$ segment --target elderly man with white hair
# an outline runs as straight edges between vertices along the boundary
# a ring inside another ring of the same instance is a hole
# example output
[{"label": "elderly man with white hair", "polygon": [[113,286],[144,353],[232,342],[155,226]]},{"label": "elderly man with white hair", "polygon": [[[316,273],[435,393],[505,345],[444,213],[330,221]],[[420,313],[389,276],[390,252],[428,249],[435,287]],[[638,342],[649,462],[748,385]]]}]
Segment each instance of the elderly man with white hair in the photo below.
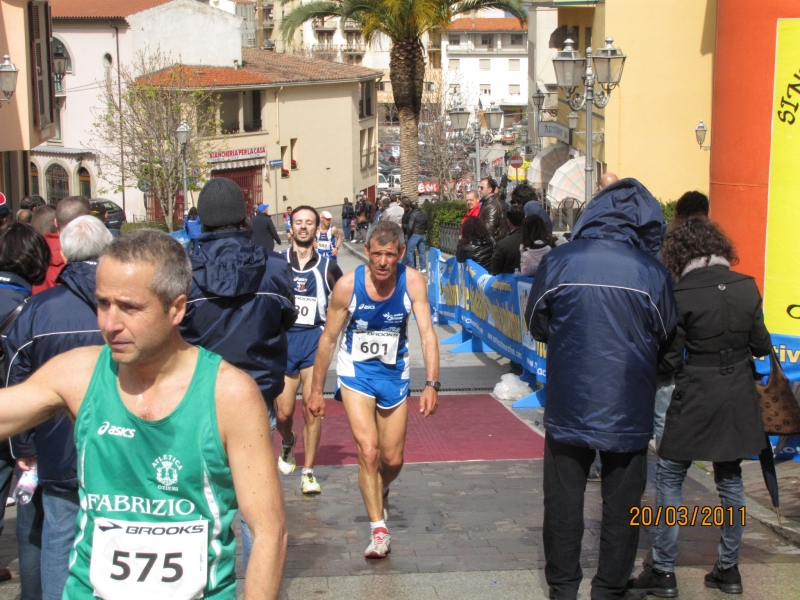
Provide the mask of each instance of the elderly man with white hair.
[{"label": "elderly man with white hair", "polygon": [[[68,574],[69,555],[74,539],[75,521],[79,506],[76,460],[72,422],[66,413],[55,415],[29,432],[11,438],[12,452],[22,470],[37,467],[40,484],[30,503],[18,506],[16,533],[18,542],[22,598],[60,599]],[[98,326],[94,294],[97,258],[112,239],[111,233],[98,218],[87,215],[75,218],[62,229],[60,235],[61,252],[66,264],[56,280],[57,285],[31,297],[13,325],[0,340],[6,357],[6,386],[21,383],[51,358],[75,348],[104,344]]]}]

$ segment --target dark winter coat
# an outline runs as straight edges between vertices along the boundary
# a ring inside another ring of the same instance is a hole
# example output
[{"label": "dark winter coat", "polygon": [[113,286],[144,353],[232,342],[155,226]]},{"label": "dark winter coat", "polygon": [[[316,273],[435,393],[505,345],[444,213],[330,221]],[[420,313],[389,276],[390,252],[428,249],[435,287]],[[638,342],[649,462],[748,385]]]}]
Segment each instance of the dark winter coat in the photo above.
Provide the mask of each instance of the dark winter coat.
[{"label": "dark winter coat", "polygon": [[480,207],[479,217],[489,232],[493,239],[497,242],[504,238],[507,234],[508,230],[506,215],[499,201],[495,195],[491,195],[480,202]]},{"label": "dark winter coat", "polygon": [[654,257],[661,247],[665,226],[658,201],[636,180],[624,179],[602,190],[589,204],[575,225],[571,242],[555,248],[544,256],[537,269],[525,314],[529,330],[536,340],[547,343],[547,400],[544,423],[548,435],[565,444],[616,452],[633,452],[645,448],[652,436],[659,346],[668,339],[678,319],[669,274]]},{"label": "dark winter coat", "polygon": [[[7,357],[7,384],[12,385],[24,382],[34,372],[53,357],[77,348],[104,344],[97,322],[95,293],[96,260],[66,264],[57,280],[58,285],[32,297],[2,341]],[[73,438],[73,422],[63,411],[30,431],[12,438],[12,452],[16,458],[38,455],[38,475],[43,488],[56,494],[77,491],[76,454]]]},{"label": "dark winter coat", "polygon": [[489,272],[493,275],[502,274],[500,273],[512,274],[520,268],[520,262],[521,228],[516,228],[507,235],[504,239],[497,243],[496,247],[492,256]]},{"label": "dark winter coat", "polygon": [[726,266],[716,265],[689,272],[673,287],[680,315],[674,341],[661,363],[661,374],[675,374],[675,388],[667,413],[659,455],[673,460],[731,461],[758,454],[765,445],[764,430],[754,378],[753,356],[764,356],[770,352],[771,340],[764,323],[761,297],[753,277],[730,271]]},{"label": "dark winter coat", "polygon": [[462,263],[469,259],[474,261],[488,271],[490,267],[492,255],[494,251],[495,245],[491,239],[487,239],[476,242],[471,241],[466,243],[459,242],[457,249],[456,256],[458,262]]},{"label": "dark winter coat", "polygon": [[261,212],[254,216],[251,220],[252,233],[251,238],[252,242],[270,251],[274,249],[275,243],[281,246],[281,240],[278,234],[272,218],[265,212]]},{"label": "dark winter coat", "polygon": [[201,346],[220,355],[227,361],[248,373],[257,383],[265,400],[271,402],[283,391],[287,354],[286,332],[297,318],[294,302],[292,271],[285,259],[273,252],[268,252],[251,242],[247,230],[202,233],[191,256],[193,280],[185,317],[180,327],[181,334],[187,342]]},{"label": "dark winter coat", "polygon": [[411,212],[408,218],[408,229],[407,234],[408,236],[415,235],[425,235],[428,227],[428,217],[425,212],[418,208],[414,208]]}]

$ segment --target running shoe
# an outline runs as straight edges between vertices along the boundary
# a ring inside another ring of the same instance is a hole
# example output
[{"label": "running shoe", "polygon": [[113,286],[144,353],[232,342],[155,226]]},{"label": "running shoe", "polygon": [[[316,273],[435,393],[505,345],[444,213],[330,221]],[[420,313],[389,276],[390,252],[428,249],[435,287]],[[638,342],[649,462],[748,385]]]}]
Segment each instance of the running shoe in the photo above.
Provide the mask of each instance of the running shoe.
[{"label": "running shoe", "polygon": [[294,445],[295,447],[297,437],[295,432],[292,432],[293,437],[290,445],[287,445],[282,441],[281,452],[278,461],[278,468],[281,473],[285,475],[291,474],[296,469],[296,461],[294,455]]},{"label": "running shoe", "polygon": [[385,558],[390,552],[390,535],[387,529],[382,527],[378,527],[373,530],[371,536],[371,541],[365,552],[365,557],[370,558]]},{"label": "running shoe", "polygon": [[303,494],[316,494],[321,493],[321,487],[312,473],[302,474],[301,485],[301,490]]},{"label": "running shoe", "polygon": [[388,520],[389,510],[388,504],[389,488],[385,488],[383,492],[383,497],[382,495],[383,503],[383,520],[386,521]]}]

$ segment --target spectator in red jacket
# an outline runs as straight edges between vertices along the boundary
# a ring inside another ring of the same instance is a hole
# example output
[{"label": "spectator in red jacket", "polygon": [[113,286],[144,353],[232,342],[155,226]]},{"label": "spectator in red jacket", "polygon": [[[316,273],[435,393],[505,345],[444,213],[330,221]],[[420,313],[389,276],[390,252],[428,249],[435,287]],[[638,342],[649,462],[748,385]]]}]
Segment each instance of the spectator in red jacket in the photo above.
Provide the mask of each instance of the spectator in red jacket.
[{"label": "spectator in red jacket", "polygon": [[60,231],[70,222],[80,216],[91,214],[89,200],[81,196],[70,196],[60,200],[54,212],[47,211],[44,206],[37,209],[32,220],[32,226],[43,234],[51,251],[51,260],[44,283],[32,287],[34,295],[42,291],[56,286],[56,281],[65,264],[61,251],[60,240]]}]

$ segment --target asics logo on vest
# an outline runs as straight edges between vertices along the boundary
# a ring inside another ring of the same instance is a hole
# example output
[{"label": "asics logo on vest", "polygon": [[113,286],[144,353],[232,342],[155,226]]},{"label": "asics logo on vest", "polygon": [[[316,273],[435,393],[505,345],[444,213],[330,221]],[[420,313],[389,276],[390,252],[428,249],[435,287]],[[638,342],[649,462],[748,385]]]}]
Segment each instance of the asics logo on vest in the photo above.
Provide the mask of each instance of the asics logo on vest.
[{"label": "asics logo on vest", "polygon": [[358,307],[359,310],[371,310],[375,309],[375,305],[370,305],[361,303]]},{"label": "asics logo on vest", "polygon": [[106,434],[119,437],[134,438],[136,429],[125,428],[111,425],[107,420],[98,428],[97,435],[102,435]]}]

